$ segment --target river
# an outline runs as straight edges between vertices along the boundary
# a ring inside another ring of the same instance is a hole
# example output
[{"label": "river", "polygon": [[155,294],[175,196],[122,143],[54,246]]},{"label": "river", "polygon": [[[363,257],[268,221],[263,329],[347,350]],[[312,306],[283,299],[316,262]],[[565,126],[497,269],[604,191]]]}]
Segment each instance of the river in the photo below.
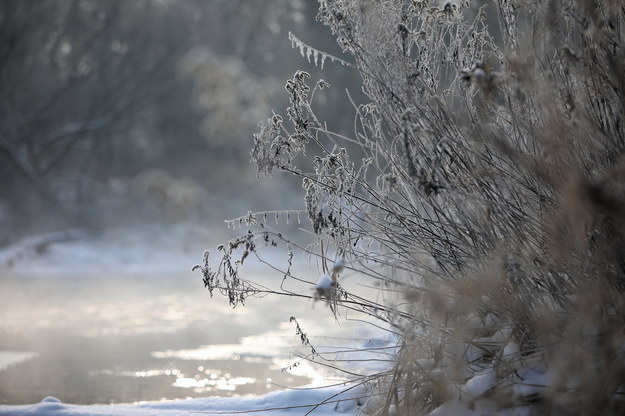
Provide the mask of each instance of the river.
[{"label": "river", "polygon": [[[94,273],[93,269],[76,267],[69,276],[58,272],[46,274],[45,257],[38,259],[38,268],[18,271],[3,269],[0,285],[0,404],[23,404],[40,402],[45,396],[53,396],[65,403],[86,404],[131,403],[213,396],[255,395],[286,387],[332,382],[336,376],[303,362],[289,371],[284,369],[299,360],[296,353],[308,354],[309,348],[301,345],[290,317],[295,316],[312,341],[330,348],[372,336],[368,328],[357,322],[337,322],[325,304],[279,296],[247,299],[246,305],[232,309],[220,295],[211,298],[202,285],[200,272],[191,273],[192,260],[167,263],[166,259],[157,264],[171,265],[162,271],[154,264],[141,273],[141,268],[134,268],[132,273]],[[267,284],[283,278],[270,272],[257,277]]]}]

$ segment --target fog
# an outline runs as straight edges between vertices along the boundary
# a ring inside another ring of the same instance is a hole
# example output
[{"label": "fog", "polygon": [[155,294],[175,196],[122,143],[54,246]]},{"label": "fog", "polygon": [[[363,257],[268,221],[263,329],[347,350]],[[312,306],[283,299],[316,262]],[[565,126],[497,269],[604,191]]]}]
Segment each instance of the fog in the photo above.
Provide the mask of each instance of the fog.
[{"label": "fog", "polygon": [[[323,70],[301,57],[288,40],[288,31],[333,52],[337,49],[328,30],[315,21],[316,5],[302,0],[119,1],[97,0],[58,1],[38,0],[1,0],[0,9],[0,225],[0,404],[34,403],[51,394],[68,403],[122,403],[212,395],[257,394],[277,388],[307,384],[321,376],[312,370],[284,372],[293,346],[299,343],[288,317],[304,317],[309,329],[327,335],[332,315],[309,302],[277,298],[248,301],[245,307],[232,309],[222,297],[211,298],[203,287],[201,274],[190,270],[204,254],[241,231],[229,229],[223,220],[266,209],[302,209],[301,185],[286,177],[258,178],[249,156],[256,125],[289,103],[282,85],[299,68],[342,87],[325,91],[323,115],[339,132],[352,124],[344,89],[354,82],[339,65],[326,65]],[[259,265],[249,265],[248,272],[270,285],[281,279]],[[286,264],[286,247],[277,247],[274,261]]]},{"label": "fog", "polygon": [[[312,335],[326,340],[330,333],[323,326],[333,324],[326,310],[307,303],[286,302],[280,298],[250,299],[246,306],[232,309],[223,298],[209,298],[187,268],[177,272],[172,269],[167,273],[136,274],[77,277],[6,275],[2,282],[2,350],[0,354],[0,390],[4,404],[37,403],[47,396],[54,396],[67,403],[84,404],[126,403],[195,397],[259,394],[290,386],[295,387],[309,384],[323,376],[311,368],[298,372],[286,372],[282,369],[295,361],[291,349],[299,345],[293,325],[288,322],[292,313],[304,322]],[[270,285],[274,278],[256,271],[254,277]]]}]

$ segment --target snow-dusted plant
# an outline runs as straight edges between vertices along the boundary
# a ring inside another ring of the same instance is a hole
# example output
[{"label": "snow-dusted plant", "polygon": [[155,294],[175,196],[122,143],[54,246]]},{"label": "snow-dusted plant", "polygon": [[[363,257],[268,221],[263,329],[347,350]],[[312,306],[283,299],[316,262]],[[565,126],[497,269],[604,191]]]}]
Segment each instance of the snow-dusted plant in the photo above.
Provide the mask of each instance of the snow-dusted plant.
[{"label": "snow-dusted plant", "polygon": [[[278,114],[259,126],[251,156],[262,173],[285,171],[301,177],[313,243],[301,248],[327,261],[336,253],[354,273],[380,281],[380,293],[366,298],[349,292],[325,269],[310,283],[314,293],[298,295],[329,301],[335,314],[343,307],[375,317],[400,336],[393,370],[358,380],[384,396],[365,407],[372,414],[592,414],[622,414],[625,408],[625,191],[623,187],[625,138],[625,5],[622,1],[552,0],[510,0],[457,2],[321,0],[318,18],[329,27],[363,81],[363,90],[370,101],[356,107],[355,129],[351,138],[332,132],[314,113],[314,94],[329,85],[321,80],[311,88],[308,74],[299,71],[285,86],[291,98],[286,121]],[[245,242],[288,240],[283,234],[268,230],[266,221],[255,221],[258,229],[247,234]],[[320,52],[292,36],[293,45],[317,59]],[[349,155],[355,144],[364,156],[355,161]],[[284,278],[296,278],[290,274],[292,254]],[[246,243],[244,254],[259,251]]]}]

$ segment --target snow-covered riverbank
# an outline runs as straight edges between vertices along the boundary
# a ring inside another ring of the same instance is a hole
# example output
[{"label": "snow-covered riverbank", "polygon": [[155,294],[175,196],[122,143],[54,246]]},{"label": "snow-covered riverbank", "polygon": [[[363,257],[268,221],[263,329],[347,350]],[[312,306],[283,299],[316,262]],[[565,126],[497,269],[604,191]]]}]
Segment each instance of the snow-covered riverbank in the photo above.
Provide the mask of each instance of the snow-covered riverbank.
[{"label": "snow-covered riverbank", "polygon": [[238,414],[294,416],[308,414],[318,416],[346,414],[353,414],[361,403],[363,391],[359,389],[348,392],[340,393],[347,387],[342,386],[324,389],[308,389],[276,391],[263,396],[194,399],[143,403],[128,405],[103,405],[81,406],[62,403],[53,397],[46,397],[38,404],[15,406],[0,406],[0,415],[11,416],[53,415],[58,416],[108,416],[112,415],[135,416],[174,416],[194,414],[219,415],[234,415]]}]

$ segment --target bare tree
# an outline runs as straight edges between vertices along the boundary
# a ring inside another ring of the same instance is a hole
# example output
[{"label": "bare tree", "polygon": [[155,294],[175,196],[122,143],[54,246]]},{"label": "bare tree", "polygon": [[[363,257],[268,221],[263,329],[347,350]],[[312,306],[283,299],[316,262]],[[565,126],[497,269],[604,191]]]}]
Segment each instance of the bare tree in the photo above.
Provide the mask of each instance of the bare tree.
[{"label": "bare tree", "polygon": [[4,93],[0,105],[0,152],[3,162],[3,196],[32,190],[49,204],[56,202],[46,182],[62,166],[85,164],[76,158],[76,150],[79,146],[91,152],[98,150],[98,155],[83,152],[80,156],[92,159],[107,153],[103,149],[112,149],[116,135],[134,128],[140,121],[138,115],[166,89],[171,87],[171,71],[175,42],[170,34],[160,34],[158,30],[135,32],[136,24],[151,25],[156,29],[165,22],[165,16],[154,9],[155,3],[145,2],[43,1],[39,2],[6,0],[0,3],[2,59],[0,81]]}]

